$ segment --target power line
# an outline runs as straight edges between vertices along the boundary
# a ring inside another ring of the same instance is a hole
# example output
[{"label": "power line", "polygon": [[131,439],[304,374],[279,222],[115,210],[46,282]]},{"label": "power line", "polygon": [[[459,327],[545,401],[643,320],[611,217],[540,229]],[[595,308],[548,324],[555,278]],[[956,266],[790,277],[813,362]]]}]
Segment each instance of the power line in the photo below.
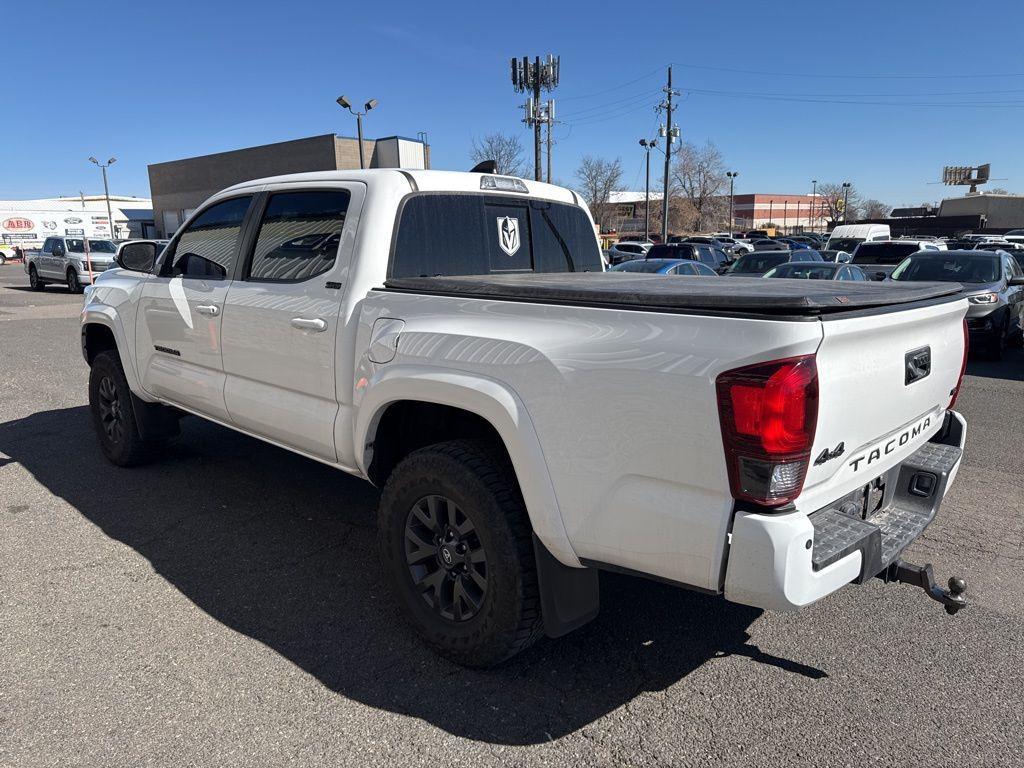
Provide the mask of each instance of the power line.
[{"label": "power line", "polygon": [[583,99],[592,98],[603,95],[611,91],[620,90],[641,81],[660,73],[666,65],[658,65],[657,68],[633,80],[592,93],[566,97],[562,97],[562,101],[578,100]]},{"label": "power line", "polygon": [[787,96],[762,94],[751,92],[742,92],[687,88],[686,92],[694,95],[717,96],[729,98],[758,99],[756,100],[825,104],[906,107],[945,108],[983,108],[990,109],[997,108],[1020,109],[1024,108],[1024,101],[1003,102],[983,101],[920,102],[865,100],[833,98],[819,98],[803,97],[795,95]]},{"label": "power line", "polygon": [[958,74],[939,75],[935,74],[828,74],[809,72],[777,72],[717,67],[707,65],[689,64],[679,64],[685,68],[753,75],[760,75],[778,77],[816,78],[827,79],[912,79],[933,80],[956,79],[972,79],[1024,77],[1024,72],[1016,73]]},{"label": "power line", "polygon": [[633,104],[643,101],[649,101],[650,98],[661,93],[661,88],[649,90],[631,96],[601,104],[593,107],[582,108],[562,117],[575,117],[591,113],[599,113],[607,110],[610,108],[618,108],[614,105],[624,106],[628,103]]}]

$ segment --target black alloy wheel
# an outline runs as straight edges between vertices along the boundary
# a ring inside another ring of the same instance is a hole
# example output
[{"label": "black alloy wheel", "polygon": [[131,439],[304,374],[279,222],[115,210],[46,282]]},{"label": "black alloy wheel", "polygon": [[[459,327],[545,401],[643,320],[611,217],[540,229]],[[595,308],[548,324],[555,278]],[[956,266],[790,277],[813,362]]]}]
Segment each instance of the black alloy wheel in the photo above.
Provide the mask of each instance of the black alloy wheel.
[{"label": "black alloy wheel", "polygon": [[120,444],[125,438],[125,421],[122,403],[115,383],[109,376],[105,376],[99,381],[98,396],[98,405],[101,425],[108,440],[115,445]]},{"label": "black alloy wheel", "polygon": [[406,563],[416,591],[434,613],[449,621],[462,622],[474,618],[483,605],[487,590],[487,568],[486,555],[472,520],[455,502],[441,495],[428,495],[418,500],[408,512],[405,527],[405,547]]}]

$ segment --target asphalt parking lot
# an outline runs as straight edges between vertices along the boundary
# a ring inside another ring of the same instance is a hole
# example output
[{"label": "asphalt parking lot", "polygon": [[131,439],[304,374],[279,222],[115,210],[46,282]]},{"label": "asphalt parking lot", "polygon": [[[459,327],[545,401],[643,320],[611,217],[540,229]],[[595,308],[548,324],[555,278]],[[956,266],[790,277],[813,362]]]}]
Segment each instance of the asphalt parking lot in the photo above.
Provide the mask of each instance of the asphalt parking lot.
[{"label": "asphalt parking lot", "polygon": [[797,615],[770,614],[644,580],[602,575],[602,611],[597,621],[559,641],[545,641],[497,671],[471,672],[434,657],[404,627],[377,573],[373,517],[378,495],[371,486],[323,466],[199,420],[186,420],[181,438],[161,464],[119,471],[102,460],[91,431],[77,327],[81,299],[58,287],[31,293],[20,263],[0,269],[0,766],[283,765],[832,765],[1019,766],[1024,748],[1024,549],[1024,354],[1014,349],[1002,363],[972,361],[958,404],[970,423],[965,464],[938,518],[910,554],[935,564],[938,576],[964,575],[971,605],[954,618],[916,589],[872,583],[847,589]]}]

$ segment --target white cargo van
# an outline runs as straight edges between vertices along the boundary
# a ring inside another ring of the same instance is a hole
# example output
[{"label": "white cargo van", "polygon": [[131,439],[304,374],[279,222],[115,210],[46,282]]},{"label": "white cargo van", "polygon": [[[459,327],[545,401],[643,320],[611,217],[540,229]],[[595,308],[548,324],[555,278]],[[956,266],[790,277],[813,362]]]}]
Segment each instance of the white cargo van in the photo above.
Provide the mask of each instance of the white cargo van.
[{"label": "white cargo van", "polygon": [[891,239],[891,232],[888,224],[852,224],[837,226],[831,233],[826,250],[838,250],[852,253],[860,242]]}]

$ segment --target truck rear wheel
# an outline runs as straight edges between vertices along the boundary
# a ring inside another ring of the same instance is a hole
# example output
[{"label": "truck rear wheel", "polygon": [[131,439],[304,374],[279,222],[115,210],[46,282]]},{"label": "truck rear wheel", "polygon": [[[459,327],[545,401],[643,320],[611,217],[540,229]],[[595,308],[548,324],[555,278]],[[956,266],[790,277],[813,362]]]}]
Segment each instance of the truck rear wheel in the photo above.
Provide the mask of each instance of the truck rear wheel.
[{"label": "truck rear wheel", "polygon": [[393,470],[385,486],[379,506],[380,551],[384,574],[405,616],[426,643],[441,655],[466,666],[487,667],[500,663],[531,645],[543,631],[530,525],[518,485],[507,457],[499,448],[484,440],[458,440],[429,446],[410,454]]},{"label": "truck rear wheel", "polygon": [[31,290],[36,291],[41,291],[45,288],[45,283],[38,275],[37,269],[34,264],[29,266],[29,281]]},{"label": "truck rear wheel", "polygon": [[89,384],[89,399],[93,422],[101,450],[108,460],[116,465],[124,467],[140,464],[151,459],[157,444],[142,439],[137,425],[129,387],[117,351],[107,350],[97,354],[91,365]]}]

